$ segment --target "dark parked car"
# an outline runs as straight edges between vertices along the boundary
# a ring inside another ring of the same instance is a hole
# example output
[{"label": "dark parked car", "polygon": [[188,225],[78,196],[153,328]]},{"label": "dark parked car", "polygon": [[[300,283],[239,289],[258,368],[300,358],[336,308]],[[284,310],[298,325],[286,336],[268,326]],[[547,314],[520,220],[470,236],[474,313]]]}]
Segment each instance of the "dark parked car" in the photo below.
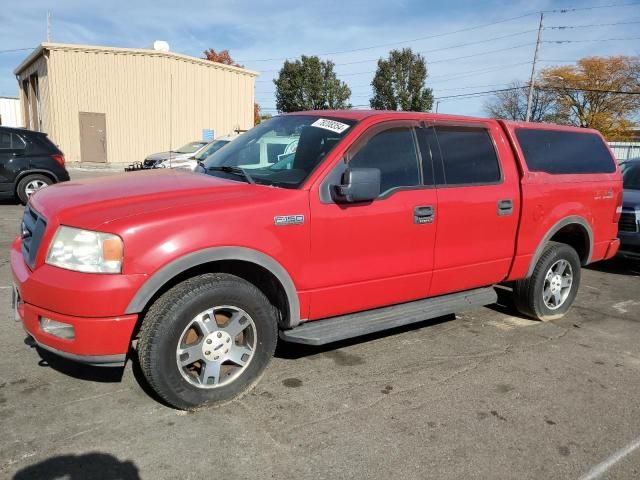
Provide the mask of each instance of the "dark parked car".
[{"label": "dark parked car", "polygon": [[624,161],[620,166],[623,176],[624,195],[622,212],[619,224],[619,237],[621,241],[620,253],[624,256],[636,258],[640,259],[640,158]]},{"label": "dark parked car", "polygon": [[62,152],[50,141],[45,133],[16,128],[0,127],[0,198],[11,198],[17,196],[24,205],[32,193],[41,188],[56,183],[69,180],[69,175],[65,168],[65,160]]}]

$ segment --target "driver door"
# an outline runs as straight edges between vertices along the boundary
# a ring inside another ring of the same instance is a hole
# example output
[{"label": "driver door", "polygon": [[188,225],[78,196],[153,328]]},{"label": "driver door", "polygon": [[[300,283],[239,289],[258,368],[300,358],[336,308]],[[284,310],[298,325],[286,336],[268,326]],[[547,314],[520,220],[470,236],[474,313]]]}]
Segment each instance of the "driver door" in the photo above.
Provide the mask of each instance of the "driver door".
[{"label": "driver door", "polygon": [[[311,263],[307,273],[310,290],[310,319],[324,318],[427,297],[433,262],[433,249],[435,238],[435,214],[437,199],[433,184],[431,160],[422,158],[417,140],[416,129],[421,128],[416,121],[391,121],[372,127],[349,149],[345,157],[346,167],[378,168],[381,172],[381,193],[377,199],[369,203],[351,204],[336,204],[328,194],[328,182],[335,182],[335,171],[331,172],[311,200]],[[335,168],[345,168],[341,161]]]}]

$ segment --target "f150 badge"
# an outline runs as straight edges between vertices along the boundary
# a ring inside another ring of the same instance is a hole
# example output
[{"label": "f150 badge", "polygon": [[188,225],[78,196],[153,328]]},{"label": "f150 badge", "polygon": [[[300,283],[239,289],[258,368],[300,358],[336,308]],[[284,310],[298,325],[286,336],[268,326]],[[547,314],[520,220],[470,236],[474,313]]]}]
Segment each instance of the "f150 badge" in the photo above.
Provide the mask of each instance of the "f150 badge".
[{"label": "f150 badge", "polygon": [[289,225],[296,225],[304,223],[304,215],[288,215],[284,216],[274,216],[274,223],[276,226]]}]

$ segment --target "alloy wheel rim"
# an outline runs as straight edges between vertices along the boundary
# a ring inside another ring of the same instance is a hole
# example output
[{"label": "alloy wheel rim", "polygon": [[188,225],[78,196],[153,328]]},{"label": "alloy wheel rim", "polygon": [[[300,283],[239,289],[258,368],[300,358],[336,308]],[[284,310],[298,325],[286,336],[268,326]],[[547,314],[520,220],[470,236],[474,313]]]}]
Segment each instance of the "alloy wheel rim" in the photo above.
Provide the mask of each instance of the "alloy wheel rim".
[{"label": "alloy wheel rim", "polygon": [[25,192],[27,196],[31,196],[36,191],[48,185],[47,184],[47,183],[41,180],[33,180],[29,182],[28,182],[26,186],[25,187]]},{"label": "alloy wheel rim", "polygon": [[542,295],[545,306],[551,310],[555,310],[561,307],[566,301],[571,291],[573,283],[573,272],[570,263],[566,260],[560,259],[551,266],[545,276],[543,291]]},{"label": "alloy wheel rim", "polygon": [[234,381],[246,370],[254,356],[257,339],[256,328],[252,318],[243,310],[234,306],[223,305],[211,308],[200,313],[193,318],[180,335],[176,349],[176,359],[178,368],[183,378],[191,384],[199,388],[209,389],[221,387]]}]

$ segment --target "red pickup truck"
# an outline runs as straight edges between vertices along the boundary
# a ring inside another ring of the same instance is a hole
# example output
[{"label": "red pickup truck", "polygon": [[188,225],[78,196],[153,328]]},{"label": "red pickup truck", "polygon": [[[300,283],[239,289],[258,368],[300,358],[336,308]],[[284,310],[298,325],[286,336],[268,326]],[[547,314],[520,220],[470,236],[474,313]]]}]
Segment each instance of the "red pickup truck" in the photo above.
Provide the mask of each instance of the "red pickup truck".
[{"label": "red pickup truck", "polygon": [[64,183],[34,193],[24,213],[21,236],[12,244],[11,257],[16,313],[37,345],[65,357],[95,365],[122,365],[133,352],[151,386],[168,404],[184,409],[223,402],[239,396],[257,382],[273,353],[278,340],[318,345],[428,319],[496,301],[495,283],[512,284],[517,308],[525,315],[545,321],[562,317],[571,306],[579,286],[581,266],[614,256],[618,250],[617,227],[622,205],[622,176],[602,136],[594,130],[433,114],[368,111],[303,112],[275,117],[237,138],[199,166],[196,173],[168,169]]}]

